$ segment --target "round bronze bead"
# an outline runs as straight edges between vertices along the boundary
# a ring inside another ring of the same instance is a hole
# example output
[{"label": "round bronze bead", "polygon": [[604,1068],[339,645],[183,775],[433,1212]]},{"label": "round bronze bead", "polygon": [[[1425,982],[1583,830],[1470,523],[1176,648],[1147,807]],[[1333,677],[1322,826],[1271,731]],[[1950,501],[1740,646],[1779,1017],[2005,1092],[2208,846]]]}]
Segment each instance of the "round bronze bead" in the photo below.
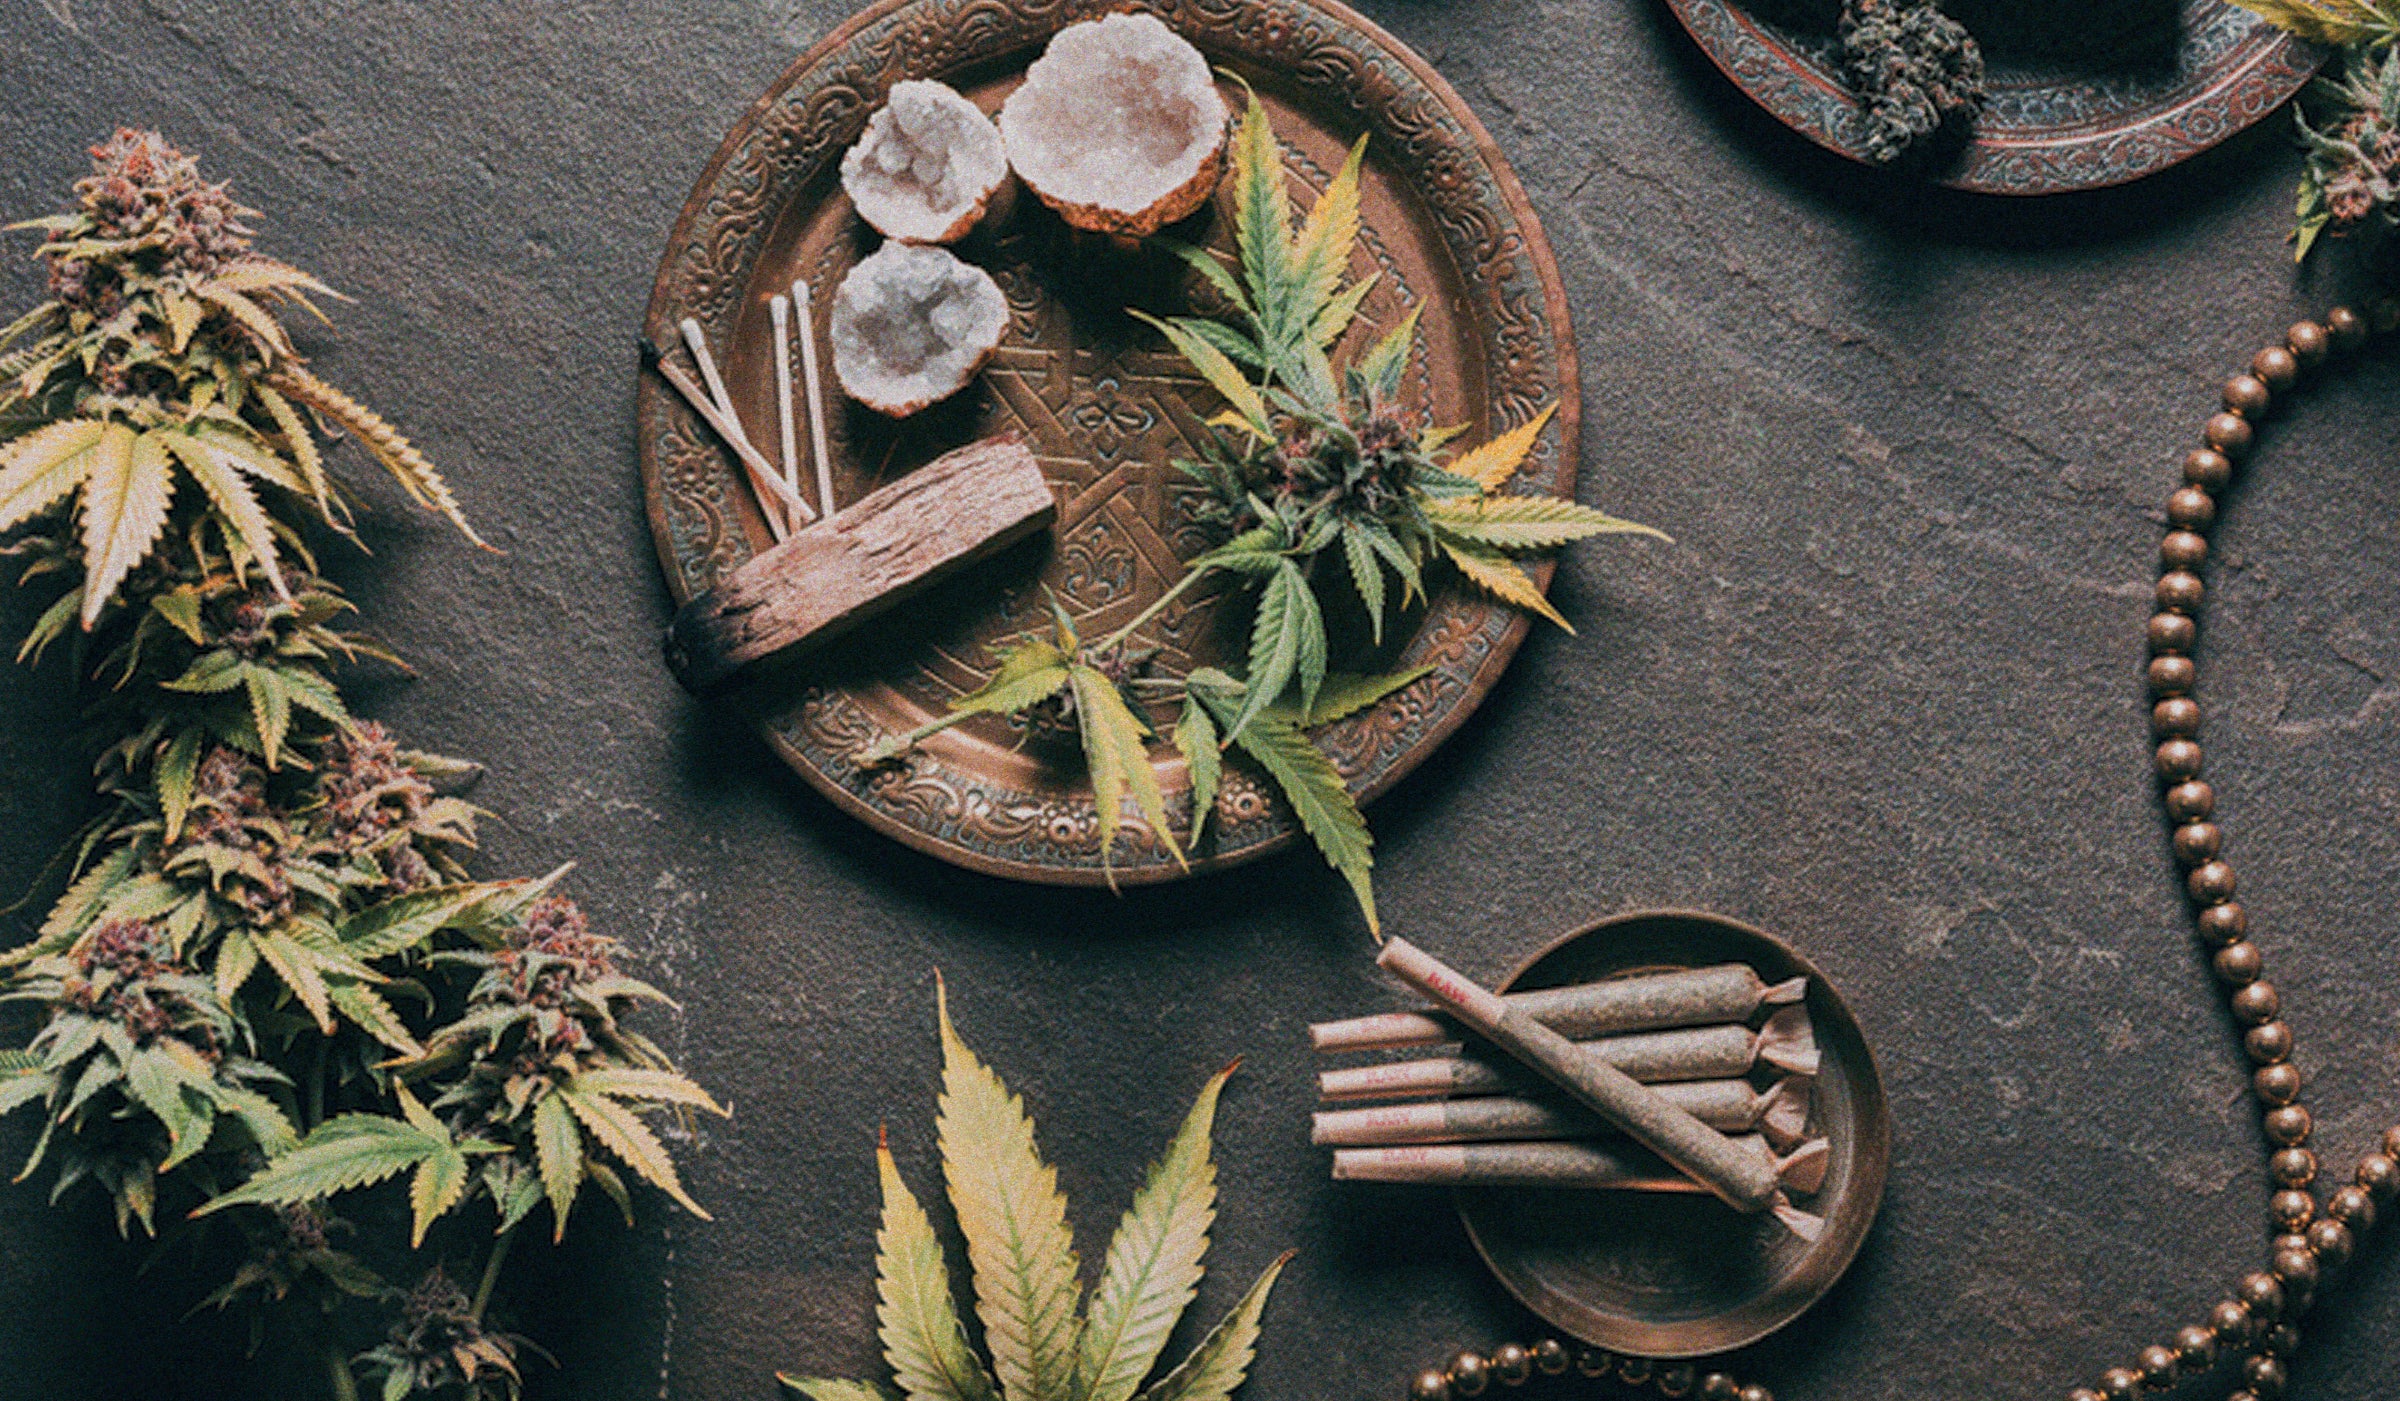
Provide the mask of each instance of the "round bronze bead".
[{"label": "round bronze bead", "polygon": [[2246,1052],[2255,1063],[2263,1065],[2288,1060],[2292,1047],[2292,1034],[2288,1024],[2280,1021],[2271,1021],[2252,1028],[2245,1033],[2244,1042]]},{"label": "round bronze bead", "polygon": [[2243,1379],[2248,1389],[2257,1395],[2260,1401],[2278,1401],[2285,1393],[2288,1383],[2288,1375],[2282,1361],[2272,1356],[2259,1355],[2246,1359],[2243,1366]]},{"label": "round bronze bead", "polygon": [[2246,912],[2238,902],[2228,902],[2199,912],[2196,923],[2199,933],[2206,942],[2219,946],[2247,936]]},{"label": "round bronze bead", "polygon": [[2147,641],[2153,655],[2185,654],[2191,650],[2196,639],[2197,622],[2189,616],[2175,613],[2163,612],[2153,615],[2147,626]]},{"label": "round bronze bead", "polygon": [[1409,1395],[1412,1401],[1451,1401],[1452,1393],[1449,1380],[1440,1368],[1428,1368],[1417,1375],[1410,1384]]},{"label": "round bronze bead", "polygon": [[2279,994],[2272,982],[2261,980],[2250,984],[2236,991],[2229,1000],[2234,1016],[2246,1026],[2255,1027],[2276,1019],[2280,1009]]},{"label": "round bronze bead", "polygon": [[2180,823],[2204,820],[2213,814],[2214,797],[2213,788],[2204,782],[2188,782],[2171,787],[2163,797],[2168,812]]},{"label": "round bronze bead", "polygon": [[2302,1105],[2296,1103],[2271,1109],[2262,1116],[2262,1124],[2267,1137],[2273,1142],[2284,1147],[2298,1147],[2305,1143],[2313,1129],[2313,1115]]},{"label": "round bronze bead", "polygon": [[1775,1401],[1771,1392],[1765,1385],[1754,1383],[1742,1387],[1738,1394],[1738,1401]]},{"label": "round bronze bead", "polygon": [[2324,359],[2329,349],[2329,340],[2323,327],[2312,321],[2302,320],[2292,325],[2287,331],[2286,345],[2303,368],[2312,367]]},{"label": "round bronze bead", "polygon": [[2170,525],[2182,532],[2197,532],[2205,530],[2214,522],[2217,509],[2209,493],[2188,485],[2173,492],[2166,503],[2166,517]]},{"label": "round bronze bead", "polygon": [[2351,1260],[2355,1244],[2355,1238],[2351,1228],[2340,1221],[2331,1219],[2319,1219],[2307,1231],[2308,1246],[2325,1269],[2338,1270]]},{"label": "round bronze bead", "polygon": [[2255,982],[2262,972],[2263,958],[2255,944],[2243,939],[2220,949],[2213,957],[2212,964],[2217,977],[2228,986],[2239,988]]},{"label": "round bronze bead", "polygon": [[1531,1375],[1531,1359],[1526,1347],[1512,1342],[1502,1344],[1491,1353],[1491,1373],[1502,1385],[1517,1386],[1527,1381]]},{"label": "round bronze bead", "polygon": [[2171,571],[2161,576],[2155,587],[2155,596],[2158,607],[2163,610],[2188,614],[2196,612],[2201,605],[2205,594],[2204,585],[2198,576],[2187,571]]},{"label": "round bronze bead", "polygon": [[1732,1377],[1722,1372],[1713,1372],[1705,1375],[1701,1381],[1698,1394],[1702,1401],[1739,1401],[1740,1388]]},{"label": "round bronze bead", "polygon": [[1457,1395],[1470,1398],[1482,1394],[1487,1388],[1490,1378],[1490,1368],[1484,1356],[1471,1351],[1462,1351],[1453,1356],[1446,1369],[1449,1382]]},{"label": "round bronze bead", "polygon": [[1566,1346],[1556,1338],[1545,1338],[1538,1341],[1531,1349],[1532,1359],[1536,1370],[1543,1375],[1556,1376],[1565,1374],[1571,1366],[1572,1358]]},{"label": "round bronze bead", "polygon": [[2273,346],[2260,350],[2251,361],[2251,373],[2266,384],[2271,391],[2280,392],[2289,388],[2297,381],[2300,367],[2297,360],[2289,350],[2282,346]]},{"label": "round bronze bead", "polygon": [[2239,1346],[2249,1339],[2254,1329],[2254,1322],[2247,1308],[2238,1300],[2226,1299],[2213,1306],[2209,1318],[2209,1330],[2223,1345]]},{"label": "round bronze bead", "polygon": [[2162,1392],[2176,1383],[2180,1369],[2180,1357],[2176,1351],[2165,1346],[2153,1344],[2144,1348],[2137,1358],[2145,1389]]},{"label": "round bronze bead", "polygon": [[2147,678],[2152,691],[2162,696],[2181,695],[2191,690],[2197,679],[2196,667],[2188,657],[2171,655],[2154,658],[2148,665]]},{"label": "round bronze bead", "polygon": [[2264,414],[2270,405],[2271,395],[2268,386],[2254,375],[2244,373],[2235,375],[2226,381],[2222,389],[2222,402],[2225,409],[2254,419]]},{"label": "round bronze bead", "polygon": [[2232,458],[2239,458],[2247,453],[2255,441],[2254,431],[2249,421],[2236,413],[2220,412],[2210,417],[2204,425],[2203,436],[2207,445]]},{"label": "round bronze bead", "polygon": [[2203,766],[2203,750],[2195,741],[2180,738],[2168,740],[2158,746],[2156,752],[2156,766],[2160,777],[2169,784],[2176,784],[2192,780],[2198,776]]},{"label": "round bronze bead", "polygon": [[2100,1379],[2099,1389],[2108,1401],[2131,1401],[2140,1394],[2141,1386],[2141,1374],[2131,1369],[2116,1366],[2104,1372]]},{"label": "round bronze bead", "polygon": [[2193,449],[2186,455],[2182,467],[2183,477],[2189,484],[2214,492],[2228,484],[2232,470],[2231,460],[2223,454],[2208,448]]},{"label": "round bronze bead", "polygon": [[1589,1346],[1577,1348],[1574,1358],[1574,1367],[1579,1375],[1589,1378],[1604,1377],[1614,1369],[1614,1355],[1606,1350]]},{"label": "round bronze bead", "polygon": [[2256,1096],[2265,1106],[2278,1107],[2293,1103],[2298,1097],[2302,1088],[2302,1077],[2297,1067],[2287,1061],[2261,1067],[2254,1073],[2253,1089]]},{"label": "round bronze bead", "polygon": [[1661,1396],[1671,1401],[1678,1401],[1691,1395],[1696,1385],[1696,1370],[1692,1363],[1684,1362],[1670,1365],[1660,1370],[1653,1382]]},{"label": "round bronze bead", "polygon": [[2067,1394],[2066,1401],[2106,1401],[2099,1392],[2090,1388],[2079,1387],[2070,1390]]},{"label": "round bronze bead", "polygon": [[2271,1273],[2260,1271],[2245,1275],[2237,1287],[2236,1295],[2250,1319],[2254,1330],[2279,1318],[2286,1304],[2286,1295],[2280,1281]]},{"label": "round bronze bead", "polygon": [[2357,1234],[2372,1230],[2376,1218],[2375,1200],[2367,1189],[2357,1184],[2338,1188],[2329,1198],[2326,1207],[2327,1216],[2348,1226]]},{"label": "round bronze bead", "polygon": [[1630,1355],[1620,1356],[1617,1372],[1618,1379],[1627,1386],[1636,1388],[1646,1385],[1654,1370],[1654,1362],[1648,1358]]},{"label": "round bronze bead", "polygon": [[2279,1246],[2273,1253],[2271,1269],[2284,1284],[2288,1294],[2298,1290],[2313,1289],[2320,1275],[2320,1270],[2315,1254],[2303,1243],[2296,1247],[2288,1245]]},{"label": "round bronze bead", "polygon": [[2326,312],[2323,322],[2331,345],[2338,351],[2353,348],[2365,341],[2367,333],[2366,321],[2349,307],[2337,305]]},{"label": "round bronze bead", "polygon": [[2232,899],[2237,889],[2237,881],[2231,866],[2221,860],[2214,860],[2195,868],[2187,875],[2187,891],[2194,902],[2205,905],[2220,903]]},{"label": "round bronze bead", "polygon": [[2303,1231],[2315,1220],[2315,1199],[2308,1192],[2288,1189],[2271,1194],[2269,1205],[2269,1219],[2280,1233],[2293,1233]]},{"label": "round bronze bead", "polygon": [[2261,1401],[2255,1393],[2245,1389],[2229,1394],[2225,1401]]},{"label": "round bronze bead", "polygon": [[2176,1333],[2174,1343],[2184,1374],[2193,1375],[2206,1371],[2215,1361],[2218,1350],[2217,1335],[2208,1327],[2188,1324]]},{"label": "round bronze bead", "polygon": [[2157,702],[2153,707],[2152,724],[2154,735],[2160,738],[2196,736],[2201,727],[2202,713],[2198,703],[2186,697],[2172,697]]},{"label": "round bronze bead", "polygon": [[2219,855],[2222,843],[2222,830],[2216,825],[2205,821],[2180,825],[2173,834],[2173,846],[2178,859],[2187,865],[2203,864]]},{"label": "round bronze bead", "polygon": [[2356,1184],[2367,1191],[2374,1201],[2387,1204],[2400,1194],[2400,1161],[2379,1152],[2367,1155],[2359,1163],[2354,1176]]},{"label": "round bronze bead", "polygon": [[2270,1156],[2268,1165],[2271,1178],[2282,1188],[2305,1189],[2313,1183],[2318,1175],[2319,1165],[2314,1152],[2305,1148],[2288,1148],[2277,1151]]},{"label": "round bronze bead", "polygon": [[2180,529],[2169,532],[2162,537],[2160,556],[2162,569],[2194,571],[2205,562],[2208,552],[2207,538],[2190,529]]}]

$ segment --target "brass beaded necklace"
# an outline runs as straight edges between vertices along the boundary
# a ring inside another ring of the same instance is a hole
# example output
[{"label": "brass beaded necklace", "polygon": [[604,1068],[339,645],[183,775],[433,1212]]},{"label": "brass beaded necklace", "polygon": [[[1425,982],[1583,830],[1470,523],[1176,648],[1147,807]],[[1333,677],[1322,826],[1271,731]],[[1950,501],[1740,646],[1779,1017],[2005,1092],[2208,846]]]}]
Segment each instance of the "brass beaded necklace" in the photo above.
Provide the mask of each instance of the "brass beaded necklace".
[{"label": "brass beaded necklace", "polygon": [[[2291,1060],[2294,1038],[2249,927],[2215,817],[2215,790],[2203,780],[2195,644],[2217,496],[2256,441],[2255,422],[2297,387],[2304,373],[2367,342],[2368,320],[2338,305],[2321,322],[2301,321],[2223,385],[2220,410],[2203,425],[2202,442],[2182,462],[2182,484],[2167,498],[2155,611],[2147,626],[2155,760],[2196,930],[2239,1025],[2267,1140],[2272,1239],[2266,1268],[2246,1274],[2202,1322],[2180,1328],[2168,1342],[2143,1348],[2132,1365],[2109,1368],[2094,1386],[2071,1389],[2066,1401],[2129,1401],[2201,1377],[2225,1359],[2238,1359],[2238,1385],[2226,1401],[2282,1401],[2288,1385],[2287,1360],[2299,1345],[2298,1321],[2400,1190],[2400,1126],[2393,1127],[2321,1206],[2315,1193],[2321,1165],[2309,1146],[2314,1120],[2301,1100],[2302,1076]],[[1485,1355],[1465,1350],[1412,1379],[1409,1401],[1458,1401],[1483,1395],[1494,1382],[1515,1388],[1538,1376],[1606,1379],[1676,1401],[1774,1401],[1768,1388],[1686,1362],[1661,1362],[1543,1338],[1530,1346],[1507,1342]],[[2400,329],[2400,298],[2375,304],[2373,331]]]}]

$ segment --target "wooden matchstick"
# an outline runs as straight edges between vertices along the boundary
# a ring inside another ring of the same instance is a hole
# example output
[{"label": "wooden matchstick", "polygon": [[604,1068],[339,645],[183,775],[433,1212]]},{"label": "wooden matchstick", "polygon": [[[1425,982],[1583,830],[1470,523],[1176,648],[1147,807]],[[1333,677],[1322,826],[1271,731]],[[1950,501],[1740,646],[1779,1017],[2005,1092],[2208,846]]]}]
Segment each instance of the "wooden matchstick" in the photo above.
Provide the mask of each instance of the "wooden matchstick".
[{"label": "wooden matchstick", "polygon": [[689,375],[667,358],[665,351],[646,336],[636,339],[643,363],[660,374],[742,461],[762,502],[762,514],[781,539],[786,532],[778,529],[778,517],[766,500],[770,495],[786,507],[795,508],[813,518],[813,512],[739,430],[738,425],[728,421],[708,395]]},{"label": "wooden matchstick", "polygon": [[805,279],[796,279],[792,287],[792,299],[797,312],[804,381],[809,404],[809,419],[814,466],[820,499],[825,516],[831,517],[836,511],[830,467],[824,402],[816,348],[812,296],[809,284]]},{"label": "wooden matchstick", "polygon": [[[774,336],[775,366],[778,397],[779,456],[784,481],[797,491],[800,481],[796,444],[793,389],[790,350],[790,300],[778,293],[770,299],[770,307]],[[825,514],[832,514],[828,505]]]},{"label": "wooden matchstick", "polygon": [[[747,445],[749,440],[710,350],[704,333],[695,319],[687,316],[679,322],[679,328],[688,350],[701,373],[711,398],[733,432]],[[786,538],[791,530],[816,519],[816,511],[789,484],[776,475],[775,503],[762,502],[771,527],[781,525],[774,532],[778,540]]]}]

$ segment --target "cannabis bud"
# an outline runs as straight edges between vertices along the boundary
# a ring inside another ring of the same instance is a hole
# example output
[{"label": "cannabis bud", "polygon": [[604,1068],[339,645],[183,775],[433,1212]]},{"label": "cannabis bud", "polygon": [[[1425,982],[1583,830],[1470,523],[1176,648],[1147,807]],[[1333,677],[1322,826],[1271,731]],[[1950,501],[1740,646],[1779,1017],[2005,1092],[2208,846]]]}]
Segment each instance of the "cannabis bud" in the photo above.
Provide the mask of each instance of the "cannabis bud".
[{"label": "cannabis bud", "polygon": [[213,1023],[217,1018],[209,983],[179,963],[164,932],[144,921],[119,919],[98,924],[69,958],[70,969],[61,980],[59,1002],[69,1009],[122,1027],[137,1047],[179,1031],[204,1058],[214,1060],[220,1051]]},{"label": "cannabis bud", "polygon": [[1844,0],[1838,25],[1840,63],[1845,79],[1865,110],[1865,153],[1879,165],[1894,165],[1938,135],[1961,135],[1972,124],[1984,100],[1984,62],[1979,45],[1964,27],[1929,0]]},{"label": "cannabis bud", "polygon": [[2300,184],[2298,244],[2302,258],[2320,233],[2349,234],[2374,222],[2391,223],[2400,204],[2400,68],[2388,56],[2378,59],[2359,54],[2340,83],[2322,85],[2334,107],[2323,127],[2313,126],[2303,113],[2298,122],[2307,160]]},{"label": "cannabis bud", "polygon": [[[233,201],[224,183],[208,184],[200,178],[197,162],[169,145],[155,132],[122,129],[91,150],[94,172],[73,187],[86,218],[79,227],[54,229],[40,254],[48,261],[51,293],[71,308],[111,313],[121,301],[122,261],[143,252],[153,255],[152,275],[181,272],[204,278],[249,251],[251,230],[240,221],[253,212]],[[92,250],[94,240],[118,245],[106,250]]]},{"label": "cannabis bud", "polygon": [[437,1265],[407,1294],[385,1344],[363,1355],[359,1360],[386,1377],[386,1395],[421,1395],[458,1387],[473,1399],[517,1396],[521,1382],[515,1356],[524,1339],[486,1329],[470,1297]]}]

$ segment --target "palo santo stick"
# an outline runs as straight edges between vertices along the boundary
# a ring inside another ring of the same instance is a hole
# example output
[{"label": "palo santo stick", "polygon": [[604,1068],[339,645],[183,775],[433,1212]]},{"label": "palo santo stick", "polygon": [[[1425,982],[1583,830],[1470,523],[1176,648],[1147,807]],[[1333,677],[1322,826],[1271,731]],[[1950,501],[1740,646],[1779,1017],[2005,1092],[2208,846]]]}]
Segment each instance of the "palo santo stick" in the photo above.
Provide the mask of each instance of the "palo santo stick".
[{"label": "palo santo stick", "polygon": [[[1707,1190],[1652,1153],[1621,1141],[1614,1143],[1554,1142],[1351,1148],[1334,1152],[1332,1174],[1335,1179],[1443,1186],[1557,1187],[1698,1194]],[[1823,1187],[1830,1161],[1830,1145],[1824,1138],[1810,1141],[1788,1156],[1777,1156],[1763,1138],[1753,1135],[1726,1140],[1736,1153],[1778,1184],[1779,1191],[1811,1196]]]},{"label": "palo santo stick", "polygon": [[806,279],[796,279],[792,286],[792,300],[796,309],[805,387],[808,399],[811,443],[817,486],[824,513],[830,517],[836,510],[831,474],[825,418],[825,405],[818,360],[811,288]]},{"label": "palo santo stick", "polygon": [[1393,937],[1378,956],[1378,965],[1402,978],[1464,1024],[1534,1070],[1740,1212],[1789,1210],[1772,1166],[1734,1146],[1731,1141],[1599,1057],[1582,1052],[1568,1040],[1404,940]]},{"label": "palo santo stick", "polygon": [[[1492,1096],[1319,1112],[1312,1116],[1312,1142],[1321,1146],[1352,1147],[1587,1139],[1605,1135],[1608,1127],[1586,1109],[1545,1099]],[[1788,1076],[1764,1092],[1741,1080],[1689,1082],[1652,1087],[1663,1097],[1713,1129],[1732,1134],[1763,1133],[1777,1150],[1790,1150],[1806,1137],[1808,1081]]]},{"label": "palo santo stick", "polygon": [[[1572,1043],[1645,1084],[1743,1078],[1760,1064],[1790,1075],[1815,1076],[1820,1060],[1806,1008],[1782,1007],[1758,1030],[1732,1025],[1635,1034]],[[1343,1068],[1320,1073],[1320,1095],[1326,1101],[1505,1093],[1524,1088],[1532,1078],[1510,1062],[1476,1051]]]},{"label": "palo santo stick", "polygon": [[[769,300],[774,339],[774,356],[778,409],[779,459],[783,480],[796,491],[801,483],[796,440],[794,398],[790,345],[791,304],[787,297],[779,294]],[[826,514],[832,513],[828,504]]]},{"label": "palo santo stick", "polygon": [[[1728,964],[1503,995],[1504,1002],[1567,1037],[1581,1039],[1632,1032],[1747,1021],[1760,1006],[1781,1007],[1802,1001],[1808,980],[1799,977],[1770,985],[1746,964]],[[1318,1024],[1309,1028],[1313,1047],[1320,1052],[1380,1049],[1436,1044],[1456,1038],[1456,1022],[1433,1012],[1398,1012]]]},{"label": "palo santo stick", "polygon": [[664,350],[646,336],[636,338],[644,365],[657,371],[735,454],[743,464],[761,501],[761,513],[780,540],[786,532],[779,527],[779,518],[767,498],[771,496],[785,507],[808,513],[809,507],[777,474],[775,469],[743,435],[738,425],[724,418],[709,395],[685,372],[666,357]]}]

